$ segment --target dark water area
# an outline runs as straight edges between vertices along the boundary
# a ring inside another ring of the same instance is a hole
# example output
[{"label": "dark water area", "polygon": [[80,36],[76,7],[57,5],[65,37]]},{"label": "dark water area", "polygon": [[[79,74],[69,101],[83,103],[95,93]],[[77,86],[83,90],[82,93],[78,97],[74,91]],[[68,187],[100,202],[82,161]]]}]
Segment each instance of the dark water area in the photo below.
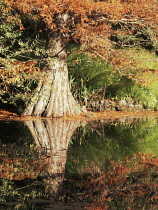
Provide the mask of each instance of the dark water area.
[{"label": "dark water area", "polygon": [[0,209],[33,209],[78,210],[82,209],[95,210],[117,210],[158,209],[158,118],[122,118],[114,121],[110,120],[91,121],[91,122],[61,119],[44,119],[46,120],[37,119],[24,121],[0,121]]}]

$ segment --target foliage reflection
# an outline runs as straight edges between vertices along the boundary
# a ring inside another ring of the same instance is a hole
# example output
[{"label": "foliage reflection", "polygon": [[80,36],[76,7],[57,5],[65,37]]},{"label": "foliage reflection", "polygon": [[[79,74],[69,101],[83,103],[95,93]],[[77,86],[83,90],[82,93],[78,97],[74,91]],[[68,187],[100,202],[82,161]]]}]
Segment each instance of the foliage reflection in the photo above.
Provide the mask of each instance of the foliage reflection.
[{"label": "foliage reflection", "polygon": [[[158,176],[157,172],[158,166],[158,161],[156,149],[158,145],[157,134],[157,119],[153,118],[135,119],[126,118],[113,122],[109,120],[94,121],[82,126],[80,120],[76,121],[63,119],[42,120],[38,119],[25,121],[25,126],[19,123],[20,127],[19,134],[23,133],[23,143],[20,136],[21,141],[16,141],[16,136],[14,136],[15,142],[10,141],[3,139],[1,146],[0,159],[1,172],[0,175],[0,187],[1,191],[0,198],[0,205],[1,209],[38,209],[45,209],[49,208],[54,209],[63,204],[63,209],[70,206],[74,209],[87,209],[91,210],[98,209],[143,209],[155,209],[157,202]],[[34,142],[27,139],[32,135]]]}]

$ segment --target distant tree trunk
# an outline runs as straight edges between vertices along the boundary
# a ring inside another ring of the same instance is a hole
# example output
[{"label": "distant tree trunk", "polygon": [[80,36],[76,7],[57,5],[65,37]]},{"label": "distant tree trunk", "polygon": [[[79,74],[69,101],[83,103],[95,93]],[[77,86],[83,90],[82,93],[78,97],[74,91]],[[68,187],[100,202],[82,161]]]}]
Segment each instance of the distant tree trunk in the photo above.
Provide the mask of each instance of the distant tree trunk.
[{"label": "distant tree trunk", "polygon": [[65,42],[66,42],[65,34],[60,31],[61,28],[64,28],[64,24],[67,24],[69,15],[65,14],[62,14],[57,17],[58,24],[60,29],[58,29],[55,31],[49,31],[48,34],[46,47],[49,52],[47,62],[46,70],[45,75],[41,79],[30,102],[22,114],[24,116],[31,116],[56,117],[61,117],[67,115],[71,116],[81,113],[81,109],[79,105],[75,100],[70,90],[69,85],[68,76],[67,57],[66,46]]}]

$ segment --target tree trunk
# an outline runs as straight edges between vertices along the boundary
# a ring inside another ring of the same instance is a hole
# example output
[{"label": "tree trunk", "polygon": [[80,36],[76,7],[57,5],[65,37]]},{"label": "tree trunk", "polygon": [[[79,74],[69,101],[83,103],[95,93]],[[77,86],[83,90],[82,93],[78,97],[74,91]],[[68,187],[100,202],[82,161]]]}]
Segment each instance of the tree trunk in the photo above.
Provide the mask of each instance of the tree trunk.
[{"label": "tree trunk", "polygon": [[66,27],[64,24],[67,24],[69,15],[65,14],[61,14],[56,18],[58,21],[58,27],[61,28],[54,31],[49,30],[48,34],[46,48],[49,51],[45,75],[41,79],[30,102],[24,111],[22,115],[25,116],[31,116],[56,117],[61,117],[67,115],[72,116],[81,113],[81,109],[79,105],[75,100],[70,90],[69,85],[68,76],[67,57],[67,53],[65,48],[66,46],[65,44],[67,39],[65,38],[65,34],[61,33],[60,29]]},{"label": "tree trunk", "polygon": [[50,63],[51,68],[47,70],[45,75],[43,79],[39,82],[38,86],[33,96],[29,105],[27,106],[22,115],[25,116],[31,116],[56,117],[61,117],[67,115],[71,116],[72,115],[80,114],[81,112],[80,106],[77,103],[72,95],[70,90],[69,88],[68,75],[67,66],[65,62],[56,58],[54,58]]}]

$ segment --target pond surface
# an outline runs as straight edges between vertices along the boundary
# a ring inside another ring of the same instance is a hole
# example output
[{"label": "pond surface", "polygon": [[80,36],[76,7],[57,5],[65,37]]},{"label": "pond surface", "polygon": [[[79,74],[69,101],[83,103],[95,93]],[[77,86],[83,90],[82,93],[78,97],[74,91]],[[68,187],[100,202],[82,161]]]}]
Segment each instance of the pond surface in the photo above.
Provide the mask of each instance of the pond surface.
[{"label": "pond surface", "polygon": [[78,120],[50,119],[41,120],[41,119],[22,121],[0,121],[0,209],[33,209],[78,210],[82,209],[95,210],[117,210],[158,209],[158,118],[145,118],[122,118],[114,121],[105,119],[100,121],[82,122]]}]

